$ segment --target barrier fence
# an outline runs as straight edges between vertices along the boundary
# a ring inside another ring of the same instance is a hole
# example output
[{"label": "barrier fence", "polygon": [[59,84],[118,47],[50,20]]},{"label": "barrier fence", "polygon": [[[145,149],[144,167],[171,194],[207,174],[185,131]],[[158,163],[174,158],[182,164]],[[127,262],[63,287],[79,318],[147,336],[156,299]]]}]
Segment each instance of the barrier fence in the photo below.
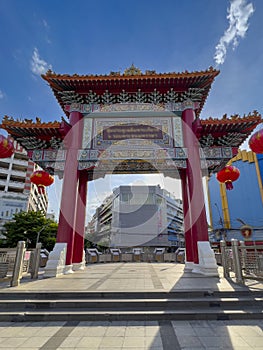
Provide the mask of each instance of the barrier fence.
[{"label": "barrier fence", "polygon": [[224,272],[224,277],[229,278],[234,278],[237,283],[244,283],[245,278],[246,279],[263,280],[263,245],[251,244],[248,245],[235,239],[231,239],[231,246],[227,246],[226,241],[221,241],[220,244],[222,260],[222,264]]},{"label": "barrier fence", "polygon": [[100,253],[97,249],[87,249],[86,256],[86,263],[95,263],[118,262],[177,262],[184,263],[185,259],[185,253],[183,249],[180,251],[172,253],[167,253],[162,251],[150,252],[135,251],[133,252],[121,252],[119,249],[119,252]]},{"label": "barrier fence", "polygon": [[40,260],[41,243],[38,243],[36,248],[32,250],[26,250],[24,241],[19,241],[16,248],[0,248],[0,278],[10,278],[10,286],[15,286],[19,284],[21,278],[26,275],[31,274],[31,278],[37,278]]}]

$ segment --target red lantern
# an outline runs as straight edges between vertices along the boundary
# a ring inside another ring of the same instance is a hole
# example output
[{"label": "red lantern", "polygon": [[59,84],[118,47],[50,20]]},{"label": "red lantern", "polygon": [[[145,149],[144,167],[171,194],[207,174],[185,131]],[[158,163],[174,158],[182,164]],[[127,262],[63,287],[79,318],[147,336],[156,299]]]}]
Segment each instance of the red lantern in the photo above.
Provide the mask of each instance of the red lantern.
[{"label": "red lantern", "polygon": [[249,145],[252,151],[256,153],[263,153],[263,129],[260,130],[256,132],[250,137],[249,141]]},{"label": "red lantern", "polygon": [[54,178],[47,172],[42,170],[37,170],[32,174],[30,178],[31,182],[38,186],[38,192],[43,194],[44,192],[45,186],[49,186],[54,182]]},{"label": "red lantern", "polygon": [[229,165],[228,165],[222,169],[222,170],[218,172],[216,176],[218,181],[222,183],[225,183],[226,187],[227,190],[231,190],[233,189],[233,185],[232,182],[237,180],[239,178],[240,174],[240,173],[239,169],[233,166]]},{"label": "red lantern", "polygon": [[14,146],[13,142],[9,139],[5,137],[2,135],[0,135],[0,158],[7,158],[11,157],[14,152]]}]

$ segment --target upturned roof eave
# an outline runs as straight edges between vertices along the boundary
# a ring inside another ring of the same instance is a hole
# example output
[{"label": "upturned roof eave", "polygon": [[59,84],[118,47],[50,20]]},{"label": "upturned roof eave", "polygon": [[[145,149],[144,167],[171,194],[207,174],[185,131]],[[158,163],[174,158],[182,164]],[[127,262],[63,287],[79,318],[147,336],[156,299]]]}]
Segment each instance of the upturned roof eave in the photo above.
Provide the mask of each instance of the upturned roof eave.
[{"label": "upturned roof eave", "polygon": [[49,70],[46,74],[41,75],[43,79],[49,83],[54,79],[63,81],[64,80],[78,81],[89,80],[97,80],[101,81],[106,80],[132,80],[155,79],[163,79],[172,78],[176,79],[200,77],[209,75],[214,78],[221,72],[211,67],[209,69],[202,71],[196,71],[190,72],[186,71],[182,72],[157,73],[151,74],[142,74],[132,75],[120,74],[116,75],[112,74],[106,75],[84,75],[72,74],[74,75],[66,74],[58,74],[53,72]]}]

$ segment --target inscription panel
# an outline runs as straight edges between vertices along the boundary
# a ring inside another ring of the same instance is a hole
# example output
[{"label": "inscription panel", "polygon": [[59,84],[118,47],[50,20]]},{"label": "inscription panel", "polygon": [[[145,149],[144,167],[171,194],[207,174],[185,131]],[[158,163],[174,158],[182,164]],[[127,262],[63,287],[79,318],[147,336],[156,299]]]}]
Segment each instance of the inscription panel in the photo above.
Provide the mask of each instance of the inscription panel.
[{"label": "inscription panel", "polygon": [[130,146],[134,148],[137,146],[151,146],[153,143],[162,147],[173,147],[173,140],[171,118],[162,118],[162,121],[158,118],[121,118],[103,119],[102,118],[94,120],[93,139],[93,149],[106,149],[111,146],[115,145],[122,146]]}]

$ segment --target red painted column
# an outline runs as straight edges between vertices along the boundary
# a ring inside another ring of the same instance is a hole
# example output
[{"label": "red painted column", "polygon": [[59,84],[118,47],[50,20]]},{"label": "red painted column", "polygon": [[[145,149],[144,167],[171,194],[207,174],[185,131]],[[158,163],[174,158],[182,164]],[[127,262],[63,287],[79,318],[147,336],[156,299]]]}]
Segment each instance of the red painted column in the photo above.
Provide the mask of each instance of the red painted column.
[{"label": "red painted column", "polygon": [[187,183],[186,171],[182,169],[181,174],[181,180],[182,194],[183,204],[184,222],[184,226],[185,234],[184,232],[185,239],[186,259],[187,262],[193,262],[193,253],[192,236],[191,213],[189,205],[190,200],[189,198],[188,181]]},{"label": "red painted column", "polygon": [[67,154],[65,163],[63,184],[60,211],[58,230],[57,237],[57,242],[63,243],[67,243],[66,265],[71,265],[72,263],[74,236],[75,212],[77,197],[78,169],[78,158],[77,160],[79,146],[82,139],[82,126],[80,121],[82,120],[83,116],[80,112],[74,111],[70,113],[70,124],[72,127],[65,137],[64,141],[67,150]]},{"label": "red painted column", "polygon": [[79,181],[77,201],[76,209],[75,228],[74,244],[73,253],[73,258],[72,262],[77,264],[82,262],[84,246],[85,223],[86,213],[87,188],[88,176],[87,171],[79,171]]},{"label": "red painted column", "polygon": [[193,259],[194,263],[198,264],[198,254],[197,241],[208,241],[208,227],[206,217],[203,188],[202,181],[201,164],[199,152],[199,143],[193,131],[193,123],[195,119],[195,114],[193,108],[188,108],[182,112],[184,143],[188,153],[186,174],[188,183],[190,203],[189,204],[191,212],[192,233],[193,255]]}]

